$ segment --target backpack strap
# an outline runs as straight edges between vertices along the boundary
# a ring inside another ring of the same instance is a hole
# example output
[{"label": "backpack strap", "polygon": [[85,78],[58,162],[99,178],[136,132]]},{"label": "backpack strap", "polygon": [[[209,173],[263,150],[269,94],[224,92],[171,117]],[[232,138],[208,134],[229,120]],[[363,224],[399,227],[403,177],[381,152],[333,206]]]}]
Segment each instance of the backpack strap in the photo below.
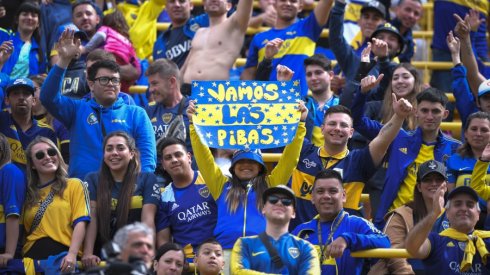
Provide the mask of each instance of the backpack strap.
[{"label": "backpack strap", "polygon": [[278,251],[274,248],[270,242],[269,238],[265,232],[261,232],[263,233],[259,234],[259,238],[266,248],[269,254],[274,265],[278,268],[282,268],[283,264],[282,260],[278,253]]}]

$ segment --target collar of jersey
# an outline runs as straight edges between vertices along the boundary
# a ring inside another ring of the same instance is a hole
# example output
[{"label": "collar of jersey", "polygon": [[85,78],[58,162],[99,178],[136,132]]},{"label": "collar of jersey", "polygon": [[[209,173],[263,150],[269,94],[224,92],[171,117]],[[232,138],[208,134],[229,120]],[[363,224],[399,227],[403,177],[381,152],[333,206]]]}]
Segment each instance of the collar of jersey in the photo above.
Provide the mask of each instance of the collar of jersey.
[{"label": "collar of jersey", "polygon": [[319,150],[319,156],[325,158],[342,159],[346,157],[348,155],[349,151],[347,148],[343,151],[337,154],[333,155],[328,154],[325,149],[324,147],[320,147]]}]

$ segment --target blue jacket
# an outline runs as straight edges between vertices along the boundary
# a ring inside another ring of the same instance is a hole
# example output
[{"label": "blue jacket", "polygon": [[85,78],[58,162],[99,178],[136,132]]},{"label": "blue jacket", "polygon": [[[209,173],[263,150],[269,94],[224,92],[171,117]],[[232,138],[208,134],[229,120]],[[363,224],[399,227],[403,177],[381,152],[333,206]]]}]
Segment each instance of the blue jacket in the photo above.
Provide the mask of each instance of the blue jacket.
[{"label": "blue jacket", "polygon": [[[20,38],[19,32],[12,33],[4,29],[0,29],[0,44],[8,40],[12,40],[14,49],[9,59],[7,60],[2,68],[1,72],[10,75],[15,65],[18,61],[21,49],[24,43]],[[31,48],[29,54],[29,71],[28,76],[33,75],[46,73],[47,65],[45,50],[42,50],[42,56],[39,56],[39,48],[41,47],[36,40],[32,36],[31,41]]]},{"label": "blue jacket", "polygon": [[[335,259],[335,263],[325,260],[322,264],[322,274],[360,274],[364,263],[364,258],[355,258],[350,256],[351,252],[361,250],[377,248],[390,248],[390,241],[387,236],[373,226],[369,221],[357,216],[350,215],[345,211],[341,211],[336,219],[331,222],[320,222],[322,240],[324,243],[320,246],[319,244],[318,231],[319,215],[313,219],[296,227],[292,234],[303,238],[311,243],[320,251],[320,247],[324,248],[325,241],[329,244],[338,237],[342,237],[347,243],[347,247],[342,256]],[[335,228],[338,222],[337,228],[334,232],[331,239],[327,240],[331,232],[332,228]]]},{"label": "blue jacket", "polygon": [[[374,224],[379,228],[384,228],[384,216],[388,211],[396,198],[401,184],[407,175],[407,168],[416,158],[419,153],[423,141],[421,128],[417,127],[415,131],[409,131],[401,130],[390,146],[388,154],[388,166],[383,191],[381,197],[379,206],[374,218]],[[434,159],[441,162],[445,163],[450,156],[455,153],[457,148],[460,146],[460,142],[439,132],[434,149]],[[381,123],[373,122],[381,126]]]},{"label": "blue jacket", "polygon": [[271,257],[259,236],[243,237],[237,240],[233,248],[231,262],[231,274],[249,274],[253,271],[260,272],[265,272],[259,274],[287,274],[316,275],[320,272],[318,255],[315,249],[310,243],[291,234],[287,233],[275,240],[271,236],[267,236],[271,244],[277,251],[283,263],[282,268],[277,268],[273,263]]},{"label": "blue jacket", "polygon": [[69,176],[84,179],[86,174],[99,169],[103,156],[103,150],[102,146],[104,137],[97,117],[99,112],[107,135],[108,133],[119,130],[126,131],[135,139],[137,147],[141,155],[141,164],[142,172],[154,172],[156,165],[156,145],[152,127],[149,119],[144,109],[134,105],[128,105],[119,97],[110,108],[101,107],[94,99],[88,101],[72,99],[61,95],[60,91],[61,83],[64,77],[65,70],[55,65],[49,73],[41,90],[40,98],[42,103],[50,113],[64,124],[70,133],[70,157]]},{"label": "blue jacket", "polygon": [[456,101],[456,106],[462,122],[463,124],[463,129],[469,115],[475,112],[479,111],[474,97],[469,86],[467,78],[467,71],[465,66],[460,63],[451,69],[452,76],[453,80],[452,85],[453,93],[455,97]]}]

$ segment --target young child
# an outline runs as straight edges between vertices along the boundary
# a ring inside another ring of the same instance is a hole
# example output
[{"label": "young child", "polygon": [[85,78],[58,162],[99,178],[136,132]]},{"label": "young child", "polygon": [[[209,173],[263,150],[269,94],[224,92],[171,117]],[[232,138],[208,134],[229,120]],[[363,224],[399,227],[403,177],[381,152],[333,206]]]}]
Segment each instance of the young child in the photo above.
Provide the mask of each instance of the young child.
[{"label": "young child", "polygon": [[[140,71],[141,69],[135,51],[129,38],[129,27],[125,20],[123,14],[118,9],[107,15],[103,18],[102,24],[103,26],[98,29],[96,33],[86,45],[82,49],[83,54],[87,53],[101,46],[105,50],[112,53],[116,58],[116,62],[120,65],[124,65],[131,64]],[[121,91],[127,92],[129,88],[133,83],[122,81],[121,84]]]}]

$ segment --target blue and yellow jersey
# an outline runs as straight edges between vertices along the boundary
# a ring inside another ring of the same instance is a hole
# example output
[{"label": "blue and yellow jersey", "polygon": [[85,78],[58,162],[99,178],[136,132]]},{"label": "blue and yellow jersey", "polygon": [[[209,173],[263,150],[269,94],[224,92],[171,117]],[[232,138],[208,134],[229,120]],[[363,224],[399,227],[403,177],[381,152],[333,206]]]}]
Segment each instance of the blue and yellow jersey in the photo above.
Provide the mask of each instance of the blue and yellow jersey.
[{"label": "blue and yellow jersey", "polygon": [[336,170],[342,175],[343,179],[344,187],[347,197],[347,201],[343,206],[347,208],[358,210],[361,195],[365,182],[376,172],[376,168],[371,157],[368,147],[361,149],[351,150],[353,151],[346,150],[336,155],[328,155],[324,148],[315,146],[305,139],[299,161],[297,166],[293,173],[291,187],[295,193],[297,203],[295,224],[303,223],[312,219],[317,213],[311,202],[311,193],[313,186],[315,175],[323,169],[327,168]]},{"label": "blue and yellow jersey", "polygon": [[263,273],[259,274],[307,274],[315,275],[320,274],[319,259],[315,249],[310,243],[291,234],[287,233],[276,240],[267,235],[271,244],[277,251],[283,263],[283,268],[277,268],[272,261],[271,257],[263,243],[258,236],[244,237],[238,239],[233,247],[231,258],[230,268],[232,274],[249,274],[254,271]]},{"label": "blue and yellow jersey", "polygon": [[473,172],[471,175],[470,185],[478,194],[484,201],[490,200],[490,187],[488,184],[488,180],[489,162],[485,162],[483,161],[477,160],[475,166],[474,164]]},{"label": "blue and yellow jersey", "polygon": [[[11,216],[15,216],[20,217],[26,194],[26,188],[27,184],[25,175],[15,164],[8,163],[0,168],[0,246],[0,253],[5,252],[6,240],[6,219]],[[21,227],[23,226],[19,224],[19,232],[22,232]],[[21,247],[19,246],[17,250],[20,252]],[[19,240],[23,239],[21,233]]]},{"label": "blue and yellow jersey", "polygon": [[[463,19],[470,9],[476,9],[480,14],[480,18],[486,18],[489,11],[490,1],[486,0],[435,0],[434,5],[434,18],[444,18],[444,20],[434,20],[434,34],[431,47],[449,52],[446,42],[446,37],[449,31],[453,30],[456,25],[456,20],[451,16],[446,16],[456,13]],[[486,57],[488,48],[486,40],[486,23],[482,23],[479,27],[476,33],[471,34],[476,56],[486,55]]]},{"label": "blue and yellow jersey", "polygon": [[[303,60],[315,53],[316,42],[320,36],[323,27],[318,24],[313,12],[306,18],[298,21],[284,29],[272,29],[255,35],[250,45],[249,51],[245,68],[256,67],[264,59],[265,53],[265,47],[268,41],[278,38],[284,40],[279,52],[273,57],[272,66],[275,67],[279,64],[287,66],[295,72],[292,80],[300,80],[301,88],[301,95],[306,97],[308,90],[303,64]],[[273,81],[277,80],[275,71],[270,74],[269,80]]]},{"label": "blue and yellow jersey", "polygon": [[[141,221],[141,216],[143,205],[148,204],[152,204],[158,207],[160,198],[160,188],[157,182],[156,177],[153,173],[146,172],[142,172],[138,175],[135,188],[133,194],[130,206],[127,223],[129,224],[137,221]],[[111,192],[111,222],[110,220],[111,228],[111,236],[115,234],[116,228],[112,228],[115,224],[115,212],[117,205],[120,192],[123,186],[121,182],[116,182]],[[87,175],[85,179],[87,183],[91,201],[97,201],[97,190],[99,179],[99,172],[94,172]]]},{"label": "blue and yellow jersey", "polygon": [[24,132],[16,123],[8,112],[5,111],[0,113],[0,132],[6,136],[10,145],[12,162],[17,165],[22,169],[25,170],[26,160],[25,150],[30,142],[38,136],[42,136],[50,139],[59,148],[58,140],[54,131],[50,126],[32,119],[32,126]]},{"label": "blue and yellow jersey", "polygon": [[[195,158],[200,171],[212,196],[216,201],[218,209],[218,217],[214,235],[224,249],[231,249],[238,238],[246,236],[256,235],[265,230],[265,219],[262,213],[257,207],[257,195],[260,199],[262,194],[257,194],[251,183],[244,183],[247,189],[246,194],[243,199],[239,203],[237,209],[233,212],[229,209],[226,197],[232,185],[229,178],[224,175],[218,165],[216,164],[209,148],[202,143],[195,129],[193,123],[190,126],[190,136]],[[295,166],[297,165],[303,139],[306,132],[305,123],[300,121],[294,138],[291,143],[286,146],[280,159],[277,165],[265,179],[269,187],[287,183]]]},{"label": "blue and yellow jersey", "polygon": [[[26,254],[37,240],[48,237],[53,240],[65,246],[69,247],[71,242],[74,226],[80,222],[90,222],[90,216],[89,197],[86,184],[78,179],[73,178],[69,178],[62,196],[55,195],[45,212],[38,227],[30,234],[26,236],[26,241],[23,248],[23,253]],[[30,231],[35,215],[39,208],[40,204],[36,204],[31,207],[24,208],[23,221],[26,232]],[[51,191],[51,182],[48,186],[39,186],[40,200],[43,202]],[[79,255],[82,253],[79,250]]]},{"label": "blue and yellow jersey", "polygon": [[[476,158],[468,157],[463,158],[458,154],[453,154],[447,161],[447,170],[448,182],[456,185],[454,186],[471,186],[472,176],[477,160]],[[485,175],[485,182],[490,182],[490,169],[487,168]]]},{"label": "blue and yellow jersey", "polygon": [[194,257],[195,249],[204,241],[212,237],[217,219],[217,205],[205,183],[203,178],[199,172],[195,171],[192,183],[186,187],[182,188],[178,188],[172,183],[166,187],[161,196],[162,204],[159,210],[158,217],[156,224],[157,232],[170,226],[172,236],[175,242],[183,246],[186,253],[186,258],[191,262]]},{"label": "blue and yellow jersey", "polygon": [[[322,259],[321,268],[323,274],[343,274],[348,275],[361,274],[364,258],[354,258],[350,256],[351,251],[379,248],[390,248],[390,241],[386,235],[374,227],[372,223],[358,216],[350,215],[345,211],[341,211],[334,221],[322,222],[321,223],[318,216],[307,222],[299,225],[293,230],[292,234],[302,238],[314,245],[318,255],[321,255],[321,249],[325,249],[325,246],[329,244],[334,240],[341,236],[348,243],[342,257],[334,259],[330,258]],[[318,224],[320,222],[321,236],[322,244],[319,243]],[[336,228],[332,234],[331,232],[333,228]]]},{"label": "blue and yellow jersey", "polygon": [[[474,255],[470,269],[465,272],[460,272],[460,265],[463,259],[466,245],[466,242],[462,242],[445,236],[441,236],[437,233],[431,232],[428,237],[430,244],[430,251],[426,259],[423,260],[426,274],[472,274],[477,275],[490,274],[490,261],[488,261],[484,264],[480,255],[478,252]],[[490,239],[483,239],[487,250],[490,249]]]}]

